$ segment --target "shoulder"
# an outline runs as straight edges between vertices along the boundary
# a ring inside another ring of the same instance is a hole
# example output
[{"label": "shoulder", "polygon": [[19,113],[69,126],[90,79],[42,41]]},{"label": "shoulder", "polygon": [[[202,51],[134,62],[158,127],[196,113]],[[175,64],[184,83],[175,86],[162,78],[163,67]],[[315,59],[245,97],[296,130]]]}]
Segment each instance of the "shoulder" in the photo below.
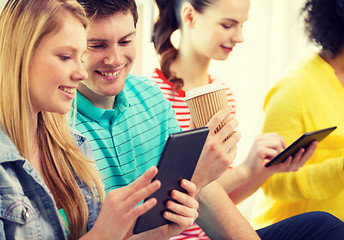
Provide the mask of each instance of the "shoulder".
[{"label": "shoulder", "polygon": [[82,153],[90,160],[94,160],[93,152],[90,143],[87,138],[74,128],[70,127],[69,129],[72,137],[75,142],[75,143]]},{"label": "shoulder", "polygon": [[209,76],[209,83],[215,83],[220,84],[226,88],[227,95],[230,94],[230,95],[234,95],[234,93],[227,83],[217,78],[212,77],[214,76]]},{"label": "shoulder", "polygon": [[161,89],[171,90],[171,92],[173,88],[173,84],[172,82],[168,82],[166,78],[162,72],[157,67],[152,74],[151,77],[157,84]]},{"label": "shoulder", "polygon": [[146,89],[159,90],[159,88],[153,79],[152,79],[148,77],[139,75],[135,75],[129,74],[126,80],[126,89],[129,90],[142,89]]},{"label": "shoulder", "polygon": [[83,144],[88,141],[87,138],[78,131],[75,129],[71,127],[69,129],[71,135],[78,147],[79,147]]},{"label": "shoulder", "polygon": [[297,101],[297,99],[302,98],[305,94],[309,93],[308,89],[309,90],[313,84],[318,84],[314,81],[317,77],[317,73],[322,66],[321,60],[319,63],[319,57],[315,54],[311,54],[293,64],[286,69],[282,74],[277,82],[271,87],[266,96],[264,105],[272,99],[277,100],[280,102],[284,102],[286,98],[290,101]]},{"label": "shoulder", "polygon": [[132,99],[139,99],[140,101],[151,100],[158,101],[164,99],[164,97],[159,87],[156,82],[152,79],[145,76],[138,76],[130,74],[129,74],[127,78],[126,83],[124,89],[127,96]]},{"label": "shoulder", "polygon": [[15,161],[18,160],[24,160],[24,159],[19,153],[16,147],[8,136],[2,128],[0,126],[0,164],[2,163]]},{"label": "shoulder", "polygon": [[312,84],[317,77],[319,71],[324,71],[327,66],[326,62],[319,56],[315,53],[311,53],[302,59],[296,62],[291,65],[283,72],[277,85],[282,86],[287,85],[291,85],[294,87],[306,87],[310,84]]},{"label": "shoulder", "polygon": [[166,78],[160,69],[156,68],[152,74],[151,75],[152,79],[156,82],[160,83],[165,82],[167,82],[167,79]]}]

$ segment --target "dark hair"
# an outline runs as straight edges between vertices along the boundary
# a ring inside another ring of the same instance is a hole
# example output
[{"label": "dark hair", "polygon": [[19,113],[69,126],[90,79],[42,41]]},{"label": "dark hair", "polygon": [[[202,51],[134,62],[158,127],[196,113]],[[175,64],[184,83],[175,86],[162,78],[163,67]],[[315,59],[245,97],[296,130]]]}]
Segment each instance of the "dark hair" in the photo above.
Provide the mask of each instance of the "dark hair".
[{"label": "dark hair", "polygon": [[204,9],[211,5],[215,0],[155,0],[159,10],[159,15],[154,25],[153,34],[153,41],[156,52],[160,55],[160,67],[162,72],[168,81],[174,83],[173,91],[177,91],[182,88],[184,84],[182,79],[175,76],[175,73],[170,72],[170,67],[172,63],[178,55],[178,51],[171,42],[171,36],[174,31],[180,28],[181,21],[180,20],[180,9],[183,2],[188,2],[194,7],[197,12],[202,13],[204,12]]},{"label": "dark hair", "polygon": [[129,12],[132,14],[134,21],[135,28],[138,20],[138,14],[137,7],[135,1],[136,0],[77,0],[84,9],[88,18],[91,19],[101,18],[113,15],[119,12],[126,14]]},{"label": "dark hair", "polygon": [[344,0],[307,0],[305,5],[302,9],[301,14],[304,14],[305,26],[305,31],[308,36],[309,40],[315,44],[316,46],[320,46],[323,50],[326,50],[332,53],[335,58],[341,51],[343,46],[344,40]]}]

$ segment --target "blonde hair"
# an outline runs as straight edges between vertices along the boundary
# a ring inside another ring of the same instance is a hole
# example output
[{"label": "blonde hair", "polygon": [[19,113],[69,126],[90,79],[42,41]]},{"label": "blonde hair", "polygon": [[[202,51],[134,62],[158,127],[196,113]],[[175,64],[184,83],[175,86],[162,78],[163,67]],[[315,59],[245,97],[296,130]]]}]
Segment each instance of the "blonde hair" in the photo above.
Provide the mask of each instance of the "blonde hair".
[{"label": "blonde hair", "polygon": [[[29,134],[29,123],[31,116],[31,105],[29,91],[28,76],[30,61],[42,39],[48,34],[53,34],[61,28],[65,15],[69,13],[80,21],[86,29],[87,21],[83,8],[74,0],[8,0],[0,16],[0,125],[10,138],[22,156],[30,161]],[[45,181],[57,204],[65,210],[69,224],[69,239],[77,239],[85,233],[89,214],[86,202],[79,186],[75,178],[76,176],[92,190],[93,194],[98,190],[102,201],[104,194],[103,188],[97,171],[92,163],[79,150],[71,136],[65,115],[48,112],[41,112],[38,114],[37,131],[38,141],[41,152],[43,173]]]}]

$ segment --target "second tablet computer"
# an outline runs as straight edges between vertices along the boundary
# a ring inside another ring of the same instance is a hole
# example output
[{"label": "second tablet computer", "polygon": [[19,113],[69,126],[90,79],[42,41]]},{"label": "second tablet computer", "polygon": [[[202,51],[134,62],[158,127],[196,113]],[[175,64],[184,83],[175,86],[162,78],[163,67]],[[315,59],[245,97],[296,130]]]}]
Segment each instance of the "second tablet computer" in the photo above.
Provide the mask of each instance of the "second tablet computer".
[{"label": "second tablet computer", "polygon": [[319,142],[323,139],[334,130],[338,127],[335,126],[333,127],[327,128],[315,131],[305,133],[285,149],[269,162],[265,165],[267,167],[275,165],[284,162],[288,156],[294,156],[300,148],[304,148],[306,149],[313,141],[317,141]]},{"label": "second tablet computer", "polygon": [[162,216],[163,212],[168,210],[165,205],[168,200],[173,200],[170,196],[171,191],[174,189],[184,192],[186,191],[180,186],[180,180],[185,179],[190,180],[194,171],[209,131],[208,127],[204,127],[188,131],[172,134],[168,138],[160,158],[158,165],[158,173],[155,179],[161,180],[161,188],[159,189],[148,198],[157,198],[157,205],[155,206],[149,211],[138,218],[134,228],[133,233],[136,234],[170,223],[170,222]]}]

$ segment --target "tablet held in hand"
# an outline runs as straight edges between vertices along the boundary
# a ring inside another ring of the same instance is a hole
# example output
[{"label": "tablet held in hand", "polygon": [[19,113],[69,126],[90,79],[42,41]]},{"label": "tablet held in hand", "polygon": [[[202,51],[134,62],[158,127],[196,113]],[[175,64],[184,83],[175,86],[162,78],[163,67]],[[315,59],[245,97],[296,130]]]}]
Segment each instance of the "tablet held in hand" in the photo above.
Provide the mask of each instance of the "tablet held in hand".
[{"label": "tablet held in hand", "polygon": [[165,205],[168,200],[173,200],[170,195],[171,191],[175,189],[185,193],[185,190],[180,185],[180,180],[185,179],[189,180],[191,179],[209,131],[208,127],[204,127],[169,135],[158,164],[158,175],[154,178],[160,180],[161,184],[161,188],[159,189],[148,198],[145,201],[151,198],[157,198],[157,205],[137,219],[133,232],[135,234],[150,230],[157,227],[170,223],[171,222],[163,217],[163,212],[168,210]]},{"label": "tablet held in hand", "polygon": [[285,149],[281,152],[278,155],[265,165],[267,167],[273,166],[283,162],[290,156],[294,157],[294,156],[298,151],[301,148],[307,149],[307,148],[313,141],[317,141],[319,142],[322,140],[333,131],[338,127],[335,126],[333,127],[327,128],[315,131],[305,133]]}]

